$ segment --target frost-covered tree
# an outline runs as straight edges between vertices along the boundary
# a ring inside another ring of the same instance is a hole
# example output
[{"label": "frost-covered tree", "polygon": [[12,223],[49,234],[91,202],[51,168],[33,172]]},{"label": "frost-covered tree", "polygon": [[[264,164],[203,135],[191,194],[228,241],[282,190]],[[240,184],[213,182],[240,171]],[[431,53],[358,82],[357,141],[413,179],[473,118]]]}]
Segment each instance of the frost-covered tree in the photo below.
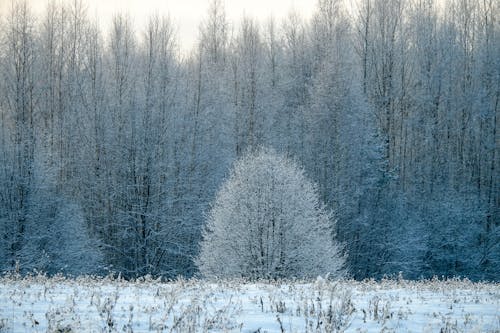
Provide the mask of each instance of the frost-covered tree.
[{"label": "frost-covered tree", "polygon": [[208,277],[283,278],[299,277],[304,278],[330,273],[334,278],[345,274],[342,245],[335,240],[334,223],[331,214],[319,200],[316,186],[306,178],[304,171],[291,160],[268,149],[262,148],[245,155],[237,161],[228,179],[218,193],[209,215],[204,231],[200,255],[197,262],[201,274]]},{"label": "frost-covered tree", "polygon": [[[25,244],[20,253],[20,259],[19,263],[23,271],[28,272],[36,270],[50,274],[63,273],[75,276],[82,274],[102,273],[104,268],[100,242],[91,236],[86,227],[82,210],[77,204],[54,198],[54,195],[48,192],[42,191],[44,193],[36,193],[33,199],[38,205],[30,210],[30,218],[27,223],[25,239]],[[39,199],[40,195],[46,195],[50,199],[44,200]]]},{"label": "frost-covered tree", "polygon": [[0,35],[0,79],[3,83],[0,92],[2,144],[0,162],[2,170],[0,178],[0,236],[1,258],[2,266],[8,266],[13,264],[23,244],[23,238],[29,213],[29,198],[33,189],[34,159],[36,142],[35,131],[35,117],[36,93],[35,71],[36,57],[35,20],[29,7],[26,2],[13,3],[11,9]]}]

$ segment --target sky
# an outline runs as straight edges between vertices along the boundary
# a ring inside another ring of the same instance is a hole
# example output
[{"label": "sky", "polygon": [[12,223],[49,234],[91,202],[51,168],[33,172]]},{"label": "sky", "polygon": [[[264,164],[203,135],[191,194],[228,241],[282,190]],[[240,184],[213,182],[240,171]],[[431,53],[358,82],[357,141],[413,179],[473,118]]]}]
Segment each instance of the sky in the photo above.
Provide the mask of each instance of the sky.
[{"label": "sky", "polygon": [[[111,21],[113,14],[119,12],[128,12],[133,19],[136,27],[140,29],[144,26],[147,19],[152,13],[169,14],[175,23],[178,30],[178,38],[181,48],[186,50],[191,48],[197,39],[199,25],[205,16],[209,5],[209,0],[84,0],[91,17],[98,17],[100,24],[106,29],[106,23]],[[262,21],[272,16],[279,20],[289,14],[292,9],[299,13],[306,18],[312,16],[317,0],[225,0],[226,14],[229,22],[238,22],[244,14],[251,17],[257,18]],[[42,12],[48,0],[28,0],[37,12]],[[0,0],[0,11],[5,11],[9,6],[11,0]],[[74,0],[59,0],[70,4]]]}]

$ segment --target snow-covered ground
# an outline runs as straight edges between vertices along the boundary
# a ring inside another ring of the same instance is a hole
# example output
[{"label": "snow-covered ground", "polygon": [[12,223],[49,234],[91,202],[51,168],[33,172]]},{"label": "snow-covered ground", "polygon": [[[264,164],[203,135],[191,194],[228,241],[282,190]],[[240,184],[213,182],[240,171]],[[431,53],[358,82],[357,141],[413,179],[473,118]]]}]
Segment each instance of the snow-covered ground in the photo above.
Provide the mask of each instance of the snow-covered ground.
[{"label": "snow-covered ground", "polygon": [[436,281],[416,282],[402,281],[362,282],[346,281],[338,282],[319,279],[312,283],[248,283],[233,281],[210,282],[181,280],[170,283],[162,283],[151,279],[133,282],[120,280],[83,278],[74,280],[55,278],[34,277],[22,279],[0,278],[0,332],[230,332],[445,332],[500,332],[500,284],[478,284],[467,281]]}]

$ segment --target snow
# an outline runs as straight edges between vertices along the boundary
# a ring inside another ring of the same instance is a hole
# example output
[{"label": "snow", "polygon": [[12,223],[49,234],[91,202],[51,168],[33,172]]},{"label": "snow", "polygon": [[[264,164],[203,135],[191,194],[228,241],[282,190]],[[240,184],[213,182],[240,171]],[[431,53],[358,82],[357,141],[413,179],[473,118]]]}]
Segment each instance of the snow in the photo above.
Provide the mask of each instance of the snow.
[{"label": "snow", "polygon": [[500,332],[500,285],[457,280],[445,281],[434,280],[418,282],[385,280],[380,282],[330,281],[319,279],[314,282],[250,283],[239,281],[192,281],[180,280],[168,283],[147,279],[131,282],[113,279],[93,279],[89,278],[67,279],[61,277],[49,278],[40,276],[20,279],[4,277],[0,279],[0,332],[82,332],[270,332],[434,332]]}]

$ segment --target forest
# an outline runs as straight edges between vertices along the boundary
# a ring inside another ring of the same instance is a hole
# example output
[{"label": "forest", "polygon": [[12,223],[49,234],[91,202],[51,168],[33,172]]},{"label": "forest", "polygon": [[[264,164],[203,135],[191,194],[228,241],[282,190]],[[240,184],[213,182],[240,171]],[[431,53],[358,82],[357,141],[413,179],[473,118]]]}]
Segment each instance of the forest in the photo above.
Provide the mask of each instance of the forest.
[{"label": "forest", "polygon": [[296,162],[316,185],[321,200],[333,214],[336,237],[343,245],[347,275],[356,279],[401,275],[409,279],[461,276],[474,280],[496,280],[500,278],[500,152],[498,119],[500,112],[500,2],[493,0],[361,0],[356,3],[340,0],[318,0],[314,17],[306,19],[292,10],[284,20],[243,17],[238,23],[227,20],[223,0],[212,0],[200,28],[197,43],[189,52],[182,52],[176,32],[175,17],[152,15],[144,28],[134,25],[132,13],[117,13],[107,29],[89,12],[83,0],[73,0],[69,6],[50,0],[43,14],[36,14],[26,1],[19,0],[0,13],[0,271],[61,273],[69,275],[119,273],[122,277],[157,276],[168,278],[196,276],[203,228],[216,194],[236,161],[252,150],[265,146]]}]

